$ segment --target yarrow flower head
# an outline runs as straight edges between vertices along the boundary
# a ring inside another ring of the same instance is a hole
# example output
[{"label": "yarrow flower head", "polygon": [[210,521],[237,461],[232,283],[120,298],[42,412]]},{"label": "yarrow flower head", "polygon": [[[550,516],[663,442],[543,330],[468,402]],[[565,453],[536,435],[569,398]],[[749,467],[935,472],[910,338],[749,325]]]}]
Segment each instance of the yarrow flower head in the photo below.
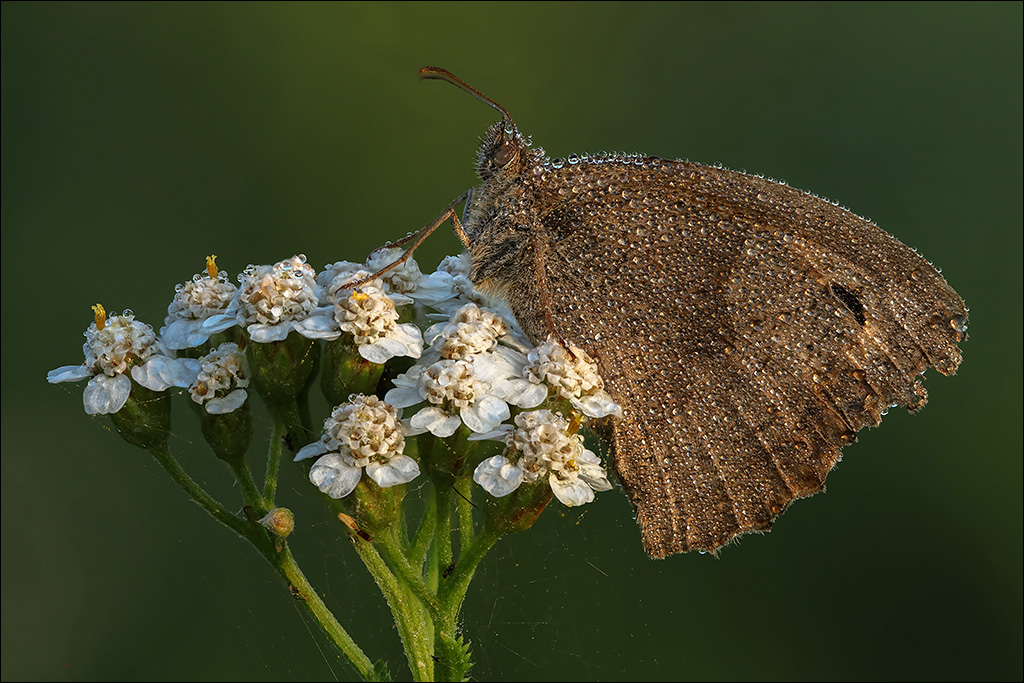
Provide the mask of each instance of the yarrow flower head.
[{"label": "yarrow flower head", "polygon": [[250,382],[248,366],[245,355],[235,343],[225,343],[199,360],[200,367],[196,378],[188,388],[193,401],[203,406],[207,412],[214,415],[232,412],[243,405],[248,396],[246,389]]},{"label": "yarrow flower head", "polygon": [[474,480],[494,497],[502,497],[511,493],[524,483],[532,483],[546,476],[555,496],[566,506],[577,506],[593,501],[595,491],[609,490],[611,485],[598,457],[584,446],[581,436],[570,428],[570,423],[559,415],[547,409],[519,413],[515,418],[516,428],[509,431],[505,439],[507,455],[496,455],[482,462],[474,471]]},{"label": "yarrow flower head", "polygon": [[600,418],[612,415],[622,418],[622,410],[604,389],[604,384],[594,360],[583,350],[573,347],[571,355],[553,336],[546,341],[528,352],[525,370],[526,379],[535,384],[546,384],[554,390],[558,396],[569,401],[574,408],[593,418]]},{"label": "yarrow flower head", "polygon": [[[215,263],[216,255],[206,257],[206,274],[195,274],[191,281],[176,286],[174,298],[169,306],[164,325],[160,332],[161,339],[169,349],[176,350],[195,347],[205,343],[211,335],[229,328],[236,324],[233,318],[224,315],[237,293],[237,287],[230,283],[226,271],[219,270]],[[204,322],[216,315],[222,316],[221,325],[204,326]]]},{"label": "yarrow flower head", "polygon": [[439,265],[436,271],[424,277],[415,290],[408,295],[422,304],[430,307],[449,315],[468,303],[486,305],[486,298],[474,286],[470,278],[470,258],[468,252],[460,255],[445,257]]},{"label": "yarrow flower head", "polygon": [[423,349],[423,341],[419,328],[410,323],[397,323],[400,316],[396,307],[412,303],[412,299],[400,294],[386,291],[383,281],[377,279],[361,285],[355,290],[344,288],[347,283],[371,275],[360,266],[346,262],[329,265],[329,272],[337,274],[325,287],[328,305],[318,309],[316,313],[299,324],[298,328],[308,337],[335,341],[344,332],[351,334],[361,356],[370,362],[382,364],[394,357],[401,356],[419,358]]},{"label": "yarrow flower head", "polygon": [[96,317],[85,332],[86,341],[83,347],[85,361],[83,365],[61,367],[49,372],[46,379],[51,383],[72,382],[90,378],[83,397],[86,414],[110,414],[119,412],[127,402],[131,389],[131,382],[128,375],[143,387],[161,392],[172,386],[185,387],[193,380],[198,370],[198,362],[190,359],[177,359],[169,357],[150,325],[136,321],[130,309],[108,318],[103,307],[98,304],[92,308]]},{"label": "yarrow flower head", "polygon": [[226,322],[225,316],[246,329],[252,341],[259,343],[283,341],[297,324],[317,308],[319,292],[315,279],[315,270],[307,264],[304,255],[299,255],[270,266],[248,266],[239,276],[240,290],[223,315],[210,316],[203,325],[203,331],[223,329]]},{"label": "yarrow flower head", "polygon": [[349,495],[360,481],[363,471],[382,488],[407,483],[419,475],[419,466],[411,457],[404,455],[405,438],[402,432],[397,411],[394,407],[373,396],[354,395],[348,403],[337,406],[324,424],[324,434],[320,440],[306,446],[297,453],[295,460],[318,457],[310,471],[309,480],[324,493],[335,499]]},{"label": "yarrow flower head", "polygon": [[452,436],[463,422],[472,431],[482,433],[490,432],[510,417],[509,404],[501,397],[508,393],[507,383],[509,379],[500,366],[483,355],[469,360],[455,360],[443,359],[428,366],[418,365],[394,379],[394,387],[385,395],[385,400],[399,408],[409,407],[426,401],[427,405],[409,419],[407,432],[411,435],[429,432],[441,438]]},{"label": "yarrow flower head", "polygon": [[[417,289],[424,278],[416,261],[411,256],[401,264],[384,273],[382,277],[391,292],[409,294]],[[373,252],[366,262],[365,268],[369,273],[374,273],[390,265],[402,257],[405,251],[398,247],[382,247]]]},{"label": "yarrow flower head", "polygon": [[490,351],[496,347],[499,339],[510,337],[510,328],[500,315],[470,302],[462,306],[453,313],[448,321],[435,324],[426,329],[423,336],[432,349],[432,361],[441,358],[456,360],[465,359]]}]

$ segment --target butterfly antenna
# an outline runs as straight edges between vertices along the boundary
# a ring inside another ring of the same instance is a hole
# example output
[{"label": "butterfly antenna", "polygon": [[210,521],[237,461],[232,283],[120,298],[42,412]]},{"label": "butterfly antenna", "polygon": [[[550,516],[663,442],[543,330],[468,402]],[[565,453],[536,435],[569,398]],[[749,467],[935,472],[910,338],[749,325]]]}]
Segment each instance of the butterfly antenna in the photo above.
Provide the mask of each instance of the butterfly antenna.
[{"label": "butterfly antenna", "polygon": [[514,129],[515,126],[511,116],[506,109],[492,99],[488,97],[448,71],[442,68],[429,66],[420,69],[420,77],[424,79],[430,79],[443,80],[448,82],[471,94],[479,100],[491,106],[503,114],[508,126]]}]

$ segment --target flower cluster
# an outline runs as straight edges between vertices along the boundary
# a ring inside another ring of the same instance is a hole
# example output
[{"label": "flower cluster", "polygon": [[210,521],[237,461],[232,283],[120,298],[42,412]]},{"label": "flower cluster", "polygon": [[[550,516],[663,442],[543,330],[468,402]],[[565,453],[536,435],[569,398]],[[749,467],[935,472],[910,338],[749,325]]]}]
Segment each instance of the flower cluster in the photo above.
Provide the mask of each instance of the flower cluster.
[{"label": "flower cluster", "polygon": [[[582,350],[551,339],[534,348],[525,339],[513,320],[471,286],[468,255],[446,258],[435,272],[424,276],[415,261],[390,246],[373,253],[365,263],[341,261],[327,265],[318,275],[301,254],[273,265],[247,266],[234,287],[209,256],[205,272],[177,286],[159,337],[129,312],[108,319],[100,306],[86,336],[84,365],[59,368],[48,375],[50,382],[89,380],[84,403],[89,414],[115,414],[126,404],[134,382],[156,392],[180,386],[211,416],[230,414],[245,405],[254,389],[266,399],[281,386],[264,366],[270,358],[278,373],[288,367],[272,349],[290,339],[306,339],[293,355],[312,368],[316,342],[326,345],[334,387],[335,401],[358,391],[334,409],[319,439],[299,450],[295,460],[316,458],[308,474],[312,483],[335,499],[352,493],[365,472],[381,488],[407,483],[421,472],[417,460],[405,454],[406,438],[427,434],[436,439],[505,440],[505,455],[490,457],[476,467],[474,479],[493,495],[502,497],[521,485],[546,477],[555,495],[567,505],[583,504],[609,485],[600,462],[556,410],[575,410],[592,419],[622,414],[604,388],[595,362]],[[361,372],[363,384],[344,383],[349,372]],[[389,375],[383,368],[405,358]],[[292,387],[296,392],[309,385],[304,379]]]}]

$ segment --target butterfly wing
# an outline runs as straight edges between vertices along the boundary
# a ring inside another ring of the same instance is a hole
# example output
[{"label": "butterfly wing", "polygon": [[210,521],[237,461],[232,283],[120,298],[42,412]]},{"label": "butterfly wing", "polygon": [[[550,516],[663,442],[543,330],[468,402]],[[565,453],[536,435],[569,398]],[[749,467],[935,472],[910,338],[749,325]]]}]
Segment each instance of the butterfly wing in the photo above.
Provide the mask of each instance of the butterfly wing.
[{"label": "butterfly wing", "polygon": [[545,306],[559,335],[597,358],[609,392],[624,408],[625,418],[615,424],[616,469],[637,513],[646,551],[656,557],[696,549],[713,552],[740,533],[767,530],[791,501],[820,491],[843,446],[895,404],[917,409],[927,400],[920,377],[929,364],[945,375],[956,372],[968,316],[963,301],[925,259],[873,224],[814,196],[758,177],[689,163],[647,159],[609,159],[547,171],[530,188],[546,211],[538,214],[522,267],[536,269],[546,282],[534,279],[509,299],[513,310],[534,342],[547,337]]}]

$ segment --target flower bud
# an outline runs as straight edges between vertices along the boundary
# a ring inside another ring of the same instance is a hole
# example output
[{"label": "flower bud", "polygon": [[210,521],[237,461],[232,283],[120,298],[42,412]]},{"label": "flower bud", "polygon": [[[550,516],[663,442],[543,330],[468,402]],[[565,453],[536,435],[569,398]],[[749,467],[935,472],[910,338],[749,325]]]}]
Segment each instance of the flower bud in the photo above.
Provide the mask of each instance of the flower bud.
[{"label": "flower bud", "polygon": [[273,535],[279,539],[283,539],[290,535],[294,529],[295,524],[293,513],[287,508],[279,507],[273,509],[258,522],[268,529]]}]

